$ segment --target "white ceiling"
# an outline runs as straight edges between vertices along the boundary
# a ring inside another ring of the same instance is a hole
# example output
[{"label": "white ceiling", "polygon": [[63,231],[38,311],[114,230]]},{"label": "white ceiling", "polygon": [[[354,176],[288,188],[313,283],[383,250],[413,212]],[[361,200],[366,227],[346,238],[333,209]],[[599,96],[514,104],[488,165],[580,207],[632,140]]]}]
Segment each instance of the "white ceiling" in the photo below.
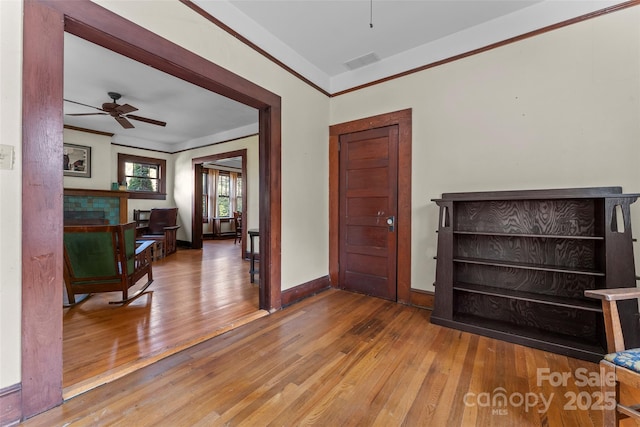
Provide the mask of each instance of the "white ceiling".
[{"label": "white ceiling", "polygon": [[[190,0],[203,9],[328,92],[335,93],[483,47],[622,2],[607,0],[356,0]],[[351,71],[344,63],[374,52],[381,60],[366,67]],[[369,27],[372,10],[373,29]]]},{"label": "white ceiling", "polygon": [[[336,93],[498,42],[620,3],[621,1],[559,0],[207,0],[191,0],[198,6],[327,92]],[[125,130],[110,116],[65,117],[65,124],[113,133],[115,143],[172,152],[257,133],[257,111],[212,93],[70,35],[65,34],[65,98],[97,107],[110,100],[107,91],[121,92],[120,104],[128,103],[139,109],[133,114],[167,122],[166,128],[131,120],[136,128]],[[344,63],[364,56],[378,58],[375,62],[352,70]],[[65,101],[65,113],[84,113],[97,111]]]},{"label": "white ceiling", "polygon": [[[166,122],[166,128],[132,120],[135,129],[124,129],[112,118],[106,115],[84,116],[64,116],[65,124],[114,134],[113,143],[168,152],[173,152],[257,133],[258,114],[256,110],[149,67],[72,35],[65,33],[64,86],[64,98],[99,108],[104,102],[112,102],[106,92],[119,92],[122,96],[118,104],[129,104],[139,109],[131,114]],[[72,103],[64,102],[64,114],[89,113],[100,111]]]},{"label": "white ceiling", "polygon": [[233,157],[231,158],[225,158],[219,159],[209,162],[203,164],[204,167],[214,168],[231,169],[238,171],[242,171],[242,157]]}]

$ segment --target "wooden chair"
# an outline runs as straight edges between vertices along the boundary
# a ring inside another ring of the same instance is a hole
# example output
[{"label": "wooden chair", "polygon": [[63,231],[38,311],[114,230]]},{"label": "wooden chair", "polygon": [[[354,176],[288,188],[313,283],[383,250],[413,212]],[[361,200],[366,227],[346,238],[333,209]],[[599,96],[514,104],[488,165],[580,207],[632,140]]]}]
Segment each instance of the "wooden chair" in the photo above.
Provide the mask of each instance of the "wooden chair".
[{"label": "wooden chair", "polygon": [[608,353],[600,363],[600,378],[602,395],[605,399],[602,403],[603,411],[603,427],[610,427],[618,426],[621,419],[629,417],[633,418],[636,422],[640,421],[640,401],[630,405],[621,403],[620,398],[620,387],[634,389],[640,391],[640,348],[626,349],[619,313],[618,301],[629,300],[640,297],[640,288],[620,288],[616,289],[585,290],[585,296],[601,299],[604,318]]},{"label": "wooden chair", "polygon": [[242,212],[234,212],[234,216],[235,234],[234,244],[239,243],[237,242],[242,242]]},{"label": "wooden chair", "polygon": [[177,246],[177,231],[180,227],[177,223],[177,218],[178,208],[153,208],[150,212],[147,226],[138,228],[138,235],[140,240],[148,240],[159,241],[162,247],[160,256],[154,255],[155,259],[164,257],[176,252]]},{"label": "wooden chair", "polygon": [[150,210],[145,210],[133,209],[133,219],[136,223],[136,229],[138,230],[138,234],[141,234],[142,230],[149,226],[149,222]]},{"label": "wooden chair", "polygon": [[[126,224],[112,225],[78,226],[65,226],[63,239],[64,247],[64,278],[70,306],[76,304],[76,295],[88,295],[92,293],[122,291],[122,299],[118,301],[113,301],[109,304],[120,304],[130,301],[143,293],[153,281],[150,249],[153,242],[146,242],[136,243],[135,228],[135,222]],[[146,275],[148,280],[137,292],[130,296],[128,290]]]}]

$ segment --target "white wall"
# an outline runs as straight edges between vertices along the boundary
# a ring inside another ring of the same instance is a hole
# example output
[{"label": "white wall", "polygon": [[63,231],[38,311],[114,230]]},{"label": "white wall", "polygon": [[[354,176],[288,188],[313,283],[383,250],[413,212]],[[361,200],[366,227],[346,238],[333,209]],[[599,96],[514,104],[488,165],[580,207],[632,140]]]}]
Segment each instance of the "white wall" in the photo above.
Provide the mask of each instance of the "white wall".
[{"label": "white wall", "polygon": [[[328,143],[329,99],[325,96],[263,57],[179,2],[115,1],[95,1],[101,5],[137,24],[142,26],[255,83],[282,97],[282,230],[281,243],[282,263],[281,270],[283,290],[328,275]],[[175,200],[181,210],[184,201]],[[175,185],[182,185],[182,180]]]},{"label": "white wall", "polygon": [[111,182],[117,180],[112,175],[111,137],[68,129],[64,129],[63,136],[64,143],[66,143],[91,147],[91,178],[63,176],[64,188],[96,189],[103,190],[109,190],[111,187]]},{"label": "white wall", "polygon": [[[412,287],[431,291],[435,276],[436,233],[438,209],[430,200],[448,192],[601,186],[620,185],[625,192],[640,192],[640,169],[638,165],[640,150],[640,7],[634,7],[545,34],[438,67],[332,99],[330,120],[332,124],[407,108],[413,108],[412,218]],[[632,207],[634,225],[640,229],[640,201]]]},{"label": "white wall", "polygon": [[21,312],[21,221],[22,149],[21,136],[22,40],[22,2],[17,0],[4,1],[0,2],[0,144],[13,146],[15,154],[15,162],[13,170],[0,170],[0,389],[18,383],[21,377],[21,330],[20,326]]}]

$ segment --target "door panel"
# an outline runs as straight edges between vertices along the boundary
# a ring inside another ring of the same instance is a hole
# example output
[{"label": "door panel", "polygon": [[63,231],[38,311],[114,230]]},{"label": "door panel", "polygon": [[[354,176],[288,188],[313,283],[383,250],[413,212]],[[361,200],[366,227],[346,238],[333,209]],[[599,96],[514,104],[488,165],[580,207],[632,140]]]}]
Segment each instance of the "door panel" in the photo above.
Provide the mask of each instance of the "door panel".
[{"label": "door panel", "polygon": [[397,218],[397,189],[398,171],[397,167],[398,133],[398,125],[340,135],[340,236],[339,240],[340,262],[340,286],[344,289],[363,293],[395,301],[397,297],[397,278],[396,265],[397,242],[396,223],[391,227],[386,223],[389,218]]},{"label": "door panel", "polygon": [[376,216],[380,205],[386,202],[386,197],[351,197],[347,202],[348,205],[347,208],[351,215],[354,216],[367,217]]},{"label": "door panel", "polygon": [[366,168],[347,171],[347,175],[346,178],[349,183],[349,192],[351,197],[364,196],[372,197],[378,195],[386,195],[388,189],[386,188],[389,178],[386,164],[384,168]]},{"label": "door panel", "polygon": [[363,254],[352,253],[348,255],[348,260],[350,267],[350,272],[353,273],[361,272],[364,274],[371,274],[380,277],[386,277],[388,274],[387,263],[371,263],[377,257]]},{"label": "door panel", "polygon": [[347,242],[348,246],[369,246],[377,248],[382,248],[386,245],[388,237],[388,233],[387,229],[381,227],[377,227],[375,223],[374,226],[356,226],[348,227]]}]

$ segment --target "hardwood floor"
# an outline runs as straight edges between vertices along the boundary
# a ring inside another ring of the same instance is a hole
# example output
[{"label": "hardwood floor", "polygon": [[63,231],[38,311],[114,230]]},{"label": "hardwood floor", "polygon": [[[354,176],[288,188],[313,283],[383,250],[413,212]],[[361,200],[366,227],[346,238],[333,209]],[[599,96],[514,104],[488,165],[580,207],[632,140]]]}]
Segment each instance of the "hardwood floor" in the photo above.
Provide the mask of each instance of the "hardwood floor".
[{"label": "hardwood floor", "polygon": [[239,247],[230,240],[205,240],[203,250],[181,250],[153,264],[154,281],[146,294],[126,305],[110,305],[107,301],[119,299],[120,293],[95,294],[82,303],[64,310],[63,327],[63,377],[64,397],[67,398],[119,377],[171,354],[267,314],[258,308],[258,286],[249,282],[249,263],[241,259]]},{"label": "hardwood floor", "polygon": [[[26,426],[105,425],[168,426],[259,425],[288,426],[310,424],[325,426],[599,426],[602,418],[599,410],[589,410],[600,388],[581,378],[599,373],[595,364],[434,325],[429,322],[429,311],[339,290],[329,290],[206,341],[67,401],[62,405],[25,422]],[[558,376],[566,376],[566,382],[554,383]],[[151,316],[143,324],[154,323]]]}]

